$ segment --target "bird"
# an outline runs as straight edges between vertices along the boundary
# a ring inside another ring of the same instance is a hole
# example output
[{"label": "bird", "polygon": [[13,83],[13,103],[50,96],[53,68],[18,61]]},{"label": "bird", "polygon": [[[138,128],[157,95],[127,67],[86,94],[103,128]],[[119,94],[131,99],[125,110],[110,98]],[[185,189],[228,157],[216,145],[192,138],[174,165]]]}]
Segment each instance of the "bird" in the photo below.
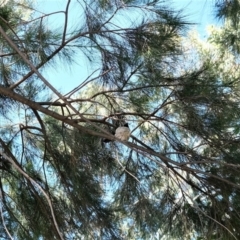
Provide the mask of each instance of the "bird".
[{"label": "bird", "polygon": [[[129,123],[125,123],[123,126],[119,126],[112,134],[116,136],[115,137],[122,141],[127,141],[129,139],[130,135],[130,130],[128,124]],[[104,138],[106,139],[102,139],[102,142],[107,143],[113,141],[113,140],[108,139]]]}]

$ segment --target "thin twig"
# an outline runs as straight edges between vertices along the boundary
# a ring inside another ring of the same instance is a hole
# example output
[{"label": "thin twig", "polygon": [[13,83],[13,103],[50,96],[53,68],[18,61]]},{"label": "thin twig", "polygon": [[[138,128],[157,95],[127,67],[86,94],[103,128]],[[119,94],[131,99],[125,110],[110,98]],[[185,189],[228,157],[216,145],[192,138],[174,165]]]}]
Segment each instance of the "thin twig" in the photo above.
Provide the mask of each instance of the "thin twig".
[{"label": "thin twig", "polygon": [[1,217],[2,219],[2,223],[5,230],[8,236],[11,240],[13,240],[13,238],[7,228],[5,222],[2,209],[2,205],[1,203],[0,210]]}]

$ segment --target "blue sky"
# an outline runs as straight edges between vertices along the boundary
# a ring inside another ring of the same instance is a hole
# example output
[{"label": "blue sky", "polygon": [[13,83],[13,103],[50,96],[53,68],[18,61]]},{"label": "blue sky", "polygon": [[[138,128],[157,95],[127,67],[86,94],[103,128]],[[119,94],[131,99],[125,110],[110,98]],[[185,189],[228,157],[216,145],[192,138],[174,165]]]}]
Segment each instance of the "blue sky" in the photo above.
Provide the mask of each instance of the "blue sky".
[{"label": "blue sky", "polygon": [[197,24],[193,27],[200,33],[201,37],[205,37],[206,35],[206,26],[209,25],[215,24],[215,25],[220,23],[216,21],[216,20],[214,16],[214,0],[173,0],[173,6],[172,4],[173,9],[181,9],[183,10],[183,14],[186,16],[187,20],[191,22]]},{"label": "blue sky", "polygon": [[[216,24],[220,23],[214,19],[214,7],[213,9],[214,0],[172,0],[170,5],[169,5],[172,9],[181,10],[187,21],[196,24],[191,27],[197,30],[202,38],[207,37],[206,26],[209,25]],[[79,55],[78,58],[79,59],[78,63],[70,66],[62,65],[58,65],[57,69],[50,68],[46,71],[44,71],[44,75],[50,82],[53,86],[62,92],[66,93],[78,85],[92,73],[91,66],[90,68],[89,64],[86,59]],[[49,13],[64,10],[66,6],[66,0],[37,0],[37,9],[44,13]],[[61,26],[63,14],[56,14],[49,19],[49,26],[53,25],[54,27]],[[71,15],[70,22],[74,24],[74,19],[79,18],[80,16],[79,9],[74,8],[74,2],[77,0],[73,0],[70,6]]]}]

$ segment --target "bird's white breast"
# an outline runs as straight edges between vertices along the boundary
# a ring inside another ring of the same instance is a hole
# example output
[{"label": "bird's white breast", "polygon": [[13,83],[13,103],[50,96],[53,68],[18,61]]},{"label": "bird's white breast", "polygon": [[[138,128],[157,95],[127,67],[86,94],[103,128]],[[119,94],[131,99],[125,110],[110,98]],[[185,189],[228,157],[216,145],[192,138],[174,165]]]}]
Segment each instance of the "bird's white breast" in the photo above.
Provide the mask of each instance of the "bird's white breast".
[{"label": "bird's white breast", "polygon": [[130,135],[130,129],[127,127],[118,127],[116,130],[115,135],[117,138],[123,141],[127,141],[129,139]]}]

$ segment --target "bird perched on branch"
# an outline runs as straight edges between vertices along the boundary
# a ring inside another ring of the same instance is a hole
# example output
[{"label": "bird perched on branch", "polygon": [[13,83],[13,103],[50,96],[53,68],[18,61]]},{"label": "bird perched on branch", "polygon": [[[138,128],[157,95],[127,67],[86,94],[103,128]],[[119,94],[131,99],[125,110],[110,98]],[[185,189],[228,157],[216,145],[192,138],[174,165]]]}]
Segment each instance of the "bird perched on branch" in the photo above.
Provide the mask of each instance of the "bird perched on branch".
[{"label": "bird perched on branch", "polygon": [[[129,128],[128,123],[126,123],[122,126],[119,126],[115,131],[113,134],[114,134],[116,138],[120,139],[122,141],[127,141],[129,139],[130,135],[131,132]],[[114,140],[107,139],[103,139],[102,142],[106,143]]]}]

